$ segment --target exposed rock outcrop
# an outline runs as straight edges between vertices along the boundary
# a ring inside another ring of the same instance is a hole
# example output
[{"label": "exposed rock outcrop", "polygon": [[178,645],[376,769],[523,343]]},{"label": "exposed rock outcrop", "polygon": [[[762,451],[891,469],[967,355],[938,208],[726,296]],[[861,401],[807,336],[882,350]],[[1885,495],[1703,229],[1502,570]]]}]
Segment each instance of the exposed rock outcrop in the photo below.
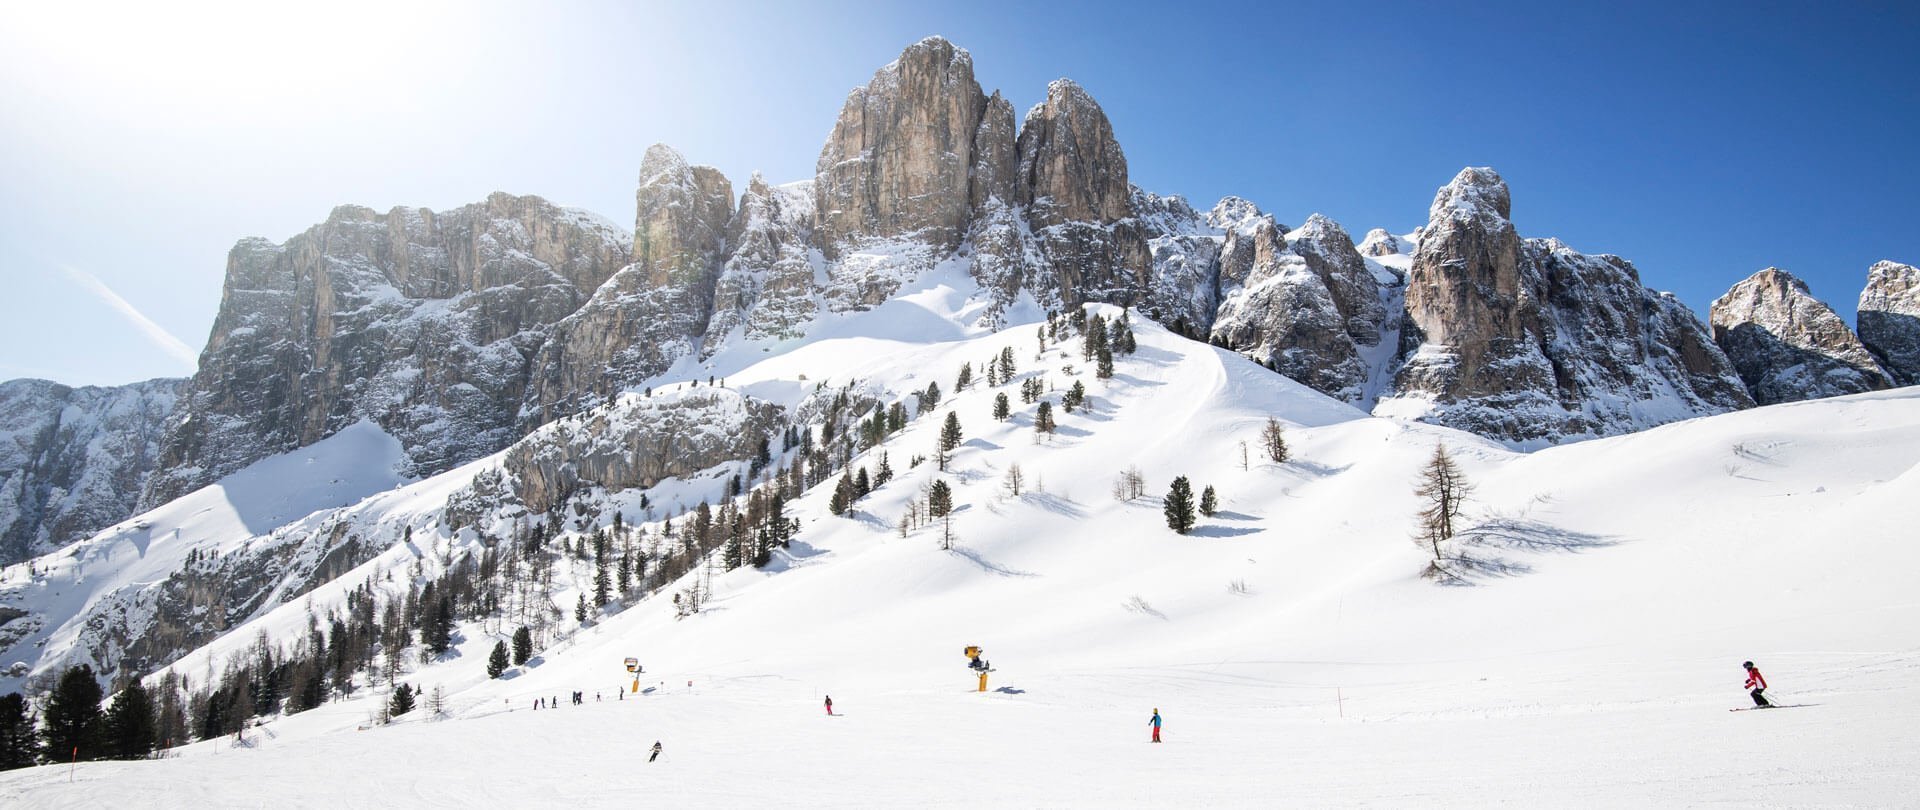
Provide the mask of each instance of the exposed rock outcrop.
[{"label": "exposed rock outcrop", "polygon": [[1029,286],[1043,299],[1071,306],[1090,301],[1128,303],[1141,298],[1150,285],[1147,274],[1154,263],[1146,229],[1132,215],[1126,161],[1103,110],[1078,84],[1062,78],[1049,84],[1047,100],[1028,111],[1017,140],[1019,161],[1016,193],[1043,258],[1044,267],[1032,275]]},{"label": "exposed rock outcrop", "polygon": [[1913,266],[1890,261],[1880,261],[1870,268],[1868,281],[1859,298],[1858,313],[1858,335],[1861,341],[1879,360],[1897,385],[1920,384],[1920,271]]},{"label": "exposed rock outcrop", "polygon": [[1830,307],[1814,298],[1803,281],[1778,268],[1766,268],[1735,285],[1711,305],[1710,316],[1715,341],[1731,359],[1739,375],[1759,404],[1766,405],[1891,388],[1893,382],[1869,351]]},{"label": "exposed rock outcrop", "polygon": [[536,513],[546,511],[584,487],[597,486],[613,491],[653,485],[664,478],[685,475],[729,462],[752,460],[781,415],[781,408],[732,390],[708,386],[684,388],[649,396],[627,393],[610,405],[547,425],[513,445],[502,464],[520,501]]},{"label": "exposed rock outcrop", "polygon": [[533,360],[528,392],[520,417],[522,431],[578,411],[667,369],[676,359],[693,353],[714,312],[717,280],[733,214],[730,183],[713,167],[691,166],[672,148],[658,144],[647,149],[641,172],[631,264],[620,269],[577,310],[555,324]]},{"label": "exposed rock outcrop", "polygon": [[751,340],[786,340],[799,338],[818,312],[814,302],[816,253],[809,246],[815,202],[810,181],[774,187],[768,185],[757,173],[751,179],[728,231],[726,256],[715,295],[715,307],[702,348],[707,356],[721,348],[730,337]]},{"label": "exposed rock outcrop", "polygon": [[570,314],[625,263],[632,246],[624,229],[581,211],[560,208],[538,198],[495,194],[486,201],[441,213],[403,206],[382,214],[355,205],[338,207],[326,222],[279,245],[260,239],[244,239],[231,251],[220,310],[190,388],[168,428],[157,472],[141,499],[149,507],[199,487],[265,456],[311,443],[361,418],[372,419],[407,446],[412,474],[435,471],[498,449],[519,435],[515,422],[527,386],[528,364],[553,324]]},{"label": "exposed rock outcrop", "polygon": [[1631,431],[1673,420],[1749,406],[1752,402],[1731,378],[1728,361],[1704,337],[1704,328],[1672,298],[1645,289],[1631,265],[1612,256],[1584,256],[1553,240],[1521,240],[1512,223],[1509,188],[1492,169],[1468,168],[1437,193],[1411,265],[1405,300],[1406,322],[1392,400],[1380,412],[1408,414],[1523,446]]},{"label": "exposed rock outcrop", "polygon": [[971,205],[969,179],[975,138],[987,101],[973,75],[972,55],[940,37],[929,37],[907,48],[899,58],[878,70],[867,85],[850,92],[818,159],[814,189],[816,197],[815,242],[828,258],[838,258],[849,246],[869,238],[911,237],[945,251],[954,250],[967,230]]},{"label": "exposed rock outcrop", "polygon": [[141,492],[156,465],[166,422],[187,382],[183,379],[159,379],[121,386],[74,388],[46,381],[26,379],[0,383],[0,565],[14,563],[82,539],[132,514]]}]

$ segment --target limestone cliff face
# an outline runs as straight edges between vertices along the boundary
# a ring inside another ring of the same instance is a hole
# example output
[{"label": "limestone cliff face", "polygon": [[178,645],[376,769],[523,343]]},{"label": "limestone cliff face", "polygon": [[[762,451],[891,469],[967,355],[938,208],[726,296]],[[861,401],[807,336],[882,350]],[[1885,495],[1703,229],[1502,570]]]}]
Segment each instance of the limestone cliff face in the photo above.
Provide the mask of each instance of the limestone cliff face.
[{"label": "limestone cliff face", "polygon": [[534,512],[545,512],[582,488],[596,486],[612,491],[651,486],[665,478],[685,475],[733,461],[752,460],[761,439],[774,429],[782,413],[779,407],[725,388],[693,386],[647,396],[628,393],[606,406],[548,424],[511,446],[502,465],[519,500]]},{"label": "limestone cliff face", "polygon": [[70,387],[46,381],[29,379],[0,382],[0,565],[15,563],[82,539],[130,515],[158,461],[160,444],[167,420],[186,385],[185,379],[162,379],[111,387]]},{"label": "limestone cliff face", "polygon": [[1920,384],[1920,271],[1913,266],[1890,261],[1880,261],[1870,268],[1868,281],[1859,298],[1858,313],[1859,338],[1868,349],[1873,352],[1896,383],[1900,385]]},{"label": "limestone cliff face", "polygon": [[1015,190],[1045,265],[1030,278],[1029,286],[1068,307],[1091,301],[1129,303],[1144,296],[1153,262],[1148,230],[1133,216],[1126,161],[1103,110],[1079,84],[1062,78],[1049,84],[1047,99],[1028,112],[1018,137],[1018,177]]},{"label": "limestone cliff face", "polygon": [[709,306],[729,223],[733,215],[732,185],[718,170],[707,166],[690,166],[680,154],[664,144],[654,144],[645,152],[636,199],[636,221],[631,260],[645,276],[646,286],[656,289],[672,288],[685,291],[703,312]]},{"label": "limestone cliff face", "polygon": [[715,298],[715,308],[703,345],[708,356],[733,340],[788,340],[801,337],[816,314],[815,258],[819,255],[810,245],[814,198],[811,181],[771,187],[756,173],[752,178],[729,228],[726,254]]},{"label": "limestone cliff face", "polygon": [[1492,169],[1468,168],[1437,193],[1413,259],[1407,285],[1401,357],[1386,412],[1420,411],[1420,417],[1524,446],[1631,431],[1668,421],[1749,406],[1752,401],[1733,383],[1726,358],[1703,339],[1701,326],[1676,301],[1645,289],[1631,265],[1617,258],[1584,256],[1552,240],[1521,240],[1510,219],[1511,203],[1507,186]]},{"label": "limestone cliff face", "polygon": [[974,77],[971,54],[940,37],[930,37],[906,49],[897,60],[878,70],[867,85],[850,92],[817,161],[814,190],[816,199],[815,242],[828,258],[838,258],[850,245],[866,238],[912,237],[943,250],[953,250],[967,231],[971,201],[968,179],[973,162],[973,144],[987,101]]},{"label": "limestone cliff face", "polygon": [[712,167],[690,166],[678,152],[660,143],[649,148],[643,161],[630,263],[593,291],[584,305],[555,324],[532,361],[528,391],[518,420],[522,431],[578,411],[662,372],[679,358],[694,353],[714,311],[716,288],[733,211],[730,182]]},{"label": "limestone cliff face", "polygon": [[338,207],[326,222],[279,245],[260,239],[242,240],[230,253],[222,303],[197,372],[166,432],[156,473],[141,499],[149,507],[207,484],[260,458],[310,443],[362,418],[375,421],[406,444],[413,474],[435,471],[498,449],[518,435],[514,422],[526,387],[528,363],[552,325],[573,312],[624,263],[632,248],[625,230],[584,212],[560,208],[538,198],[495,194],[484,202],[444,212],[402,207],[382,214],[355,205]]},{"label": "limestone cliff face", "polygon": [[1830,307],[1814,298],[1803,281],[1782,270],[1769,267],[1740,282],[1713,303],[1710,312],[1714,338],[1730,358],[1756,401],[1763,405],[1864,392],[1889,388],[1894,383],[1870,352]]}]

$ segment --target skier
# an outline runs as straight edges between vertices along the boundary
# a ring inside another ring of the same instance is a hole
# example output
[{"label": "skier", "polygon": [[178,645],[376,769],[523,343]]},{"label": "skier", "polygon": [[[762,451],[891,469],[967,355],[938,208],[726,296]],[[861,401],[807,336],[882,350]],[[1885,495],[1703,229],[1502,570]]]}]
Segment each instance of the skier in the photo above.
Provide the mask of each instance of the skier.
[{"label": "skier", "polygon": [[658,758],[662,752],[663,748],[660,741],[656,741],[653,745],[651,751],[651,755],[648,761],[652,762]]},{"label": "skier", "polygon": [[1752,661],[1742,663],[1747,675],[1745,687],[1751,690],[1750,694],[1757,708],[1773,707],[1764,694],[1767,687],[1766,681]]},{"label": "skier", "polygon": [[1161,731],[1162,719],[1156,707],[1149,722],[1152,729],[1152,734],[1151,743],[1161,743],[1160,733]]},{"label": "skier", "polygon": [[833,702],[830,695],[827,695],[824,702],[826,714],[830,716],[833,715]]}]

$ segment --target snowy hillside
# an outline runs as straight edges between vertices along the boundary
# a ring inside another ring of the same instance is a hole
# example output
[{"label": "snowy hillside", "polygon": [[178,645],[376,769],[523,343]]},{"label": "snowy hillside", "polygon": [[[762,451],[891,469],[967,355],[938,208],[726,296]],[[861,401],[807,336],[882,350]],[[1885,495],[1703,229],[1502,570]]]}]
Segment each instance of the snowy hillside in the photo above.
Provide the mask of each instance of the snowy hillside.
[{"label": "snowy hillside", "polygon": [[[1899,805],[1920,794],[1919,700],[1906,688],[1920,668],[1920,625],[1905,574],[1920,564],[1907,516],[1920,491],[1920,391],[1908,389],[1742,411],[1523,455],[1457,430],[1372,417],[1245,360],[1133,317],[1139,347],[1102,380],[1065,329],[1040,352],[1034,312],[1010,310],[1006,330],[978,333],[963,276],[934,272],[885,305],[820,327],[806,345],[754,343],[654,381],[724,377],[727,388],[806,416],[836,389],[887,404],[938,383],[941,403],[845,466],[874,471],[884,451],[897,475],[837,518],[828,511],[838,472],[786,507],[802,530],[764,569],[705,570],[576,628],[567,611],[531,662],[488,680],[487,653],[513,628],[498,620],[461,622],[453,651],[425,665],[409,650],[399,680],[447,694],[442,719],[419,710],[378,725],[386,679],[365,675],[353,695],[149,761],[45,767],[0,774],[0,800],[16,805],[89,807],[145,794],[189,805],[545,804],[711,806],[1327,806],[1627,806],[1732,803]],[[284,517],[391,488],[398,443],[369,430],[334,437],[366,443],[334,454],[318,445],[256,466],[281,492],[305,492],[297,473],[335,489],[281,505],[210,487],[72,551],[150,560],[113,569],[130,582],[181,567],[185,548],[213,549],[260,510]],[[233,629],[173,667],[181,675],[209,679],[262,632],[291,645],[363,584],[391,597],[482,542],[433,520],[496,456],[380,496],[382,520],[428,531]],[[1443,441],[1474,484],[1452,583],[1421,577],[1431,552],[1413,542],[1416,473]],[[575,493],[565,543],[612,518],[658,534],[656,518],[725,494],[726,467],[656,484],[644,509],[636,491]],[[1217,491],[1221,509],[1184,537],[1165,528],[1160,499],[1176,475]],[[26,585],[24,565],[7,571],[8,587],[107,595],[113,591],[43,559]],[[901,518],[936,480],[952,488],[952,551],[941,550],[942,521],[901,530]],[[1789,710],[1739,713],[1743,659],[1758,661]],[[552,602],[568,607],[591,586],[592,567],[562,562]],[[1263,458],[1259,432],[1271,416],[1282,423],[1293,457],[1279,465]],[[1037,378],[1059,427],[1043,436],[1019,389]],[[978,644],[997,670],[981,695],[960,650]],[[936,439],[949,412],[965,434],[942,473]],[[1013,380],[989,387],[984,365],[1010,346],[1018,362]],[[678,619],[671,596],[698,581],[709,591],[699,612]],[[643,662],[642,692],[620,695],[628,655]],[[578,691],[586,705],[533,710],[534,701]],[[1143,497],[1115,497],[1130,467],[1143,475]],[[1061,400],[1075,382],[1086,385],[1087,406],[1067,414]],[[1154,709],[1166,716],[1166,745],[1145,743]],[[262,469],[307,454],[314,470]],[[990,416],[1001,393],[1012,399],[1008,420]],[[955,391],[963,363],[974,382]],[[844,716],[824,717],[826,694]]]}]

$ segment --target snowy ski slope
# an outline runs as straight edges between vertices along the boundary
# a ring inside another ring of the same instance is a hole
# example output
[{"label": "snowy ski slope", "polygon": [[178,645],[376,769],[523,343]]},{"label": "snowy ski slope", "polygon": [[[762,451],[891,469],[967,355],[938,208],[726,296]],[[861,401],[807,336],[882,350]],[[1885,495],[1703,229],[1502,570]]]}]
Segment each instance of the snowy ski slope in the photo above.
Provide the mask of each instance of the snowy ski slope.
[{"label": "snowy ski slope", "polygon": [[[701,614],[677,621],[663,593],[578,632],[497,681],[482,672],[495,638],[468,624],[456,654],[404,677],[448,692],[449,716],[367,727],[385,687],[252,729],[247,740],[197,743],[158,761],[36,768],[0,775],[0,802],[10,806],[675,806],[1627,806],[1716,804],[1910,806],[1920,801],[1919,597],[1907,582],[1920,564],[1910,505],[1920,501],[1920,389],[1756,409],[1522,455],[1452,430],[1370,417],[1232,355],[1134,320],[1141,348],[1101,382],[1070,340],[1037,360],[1033,322],[989,334],[955,327],[933,342],[913,342],[906,318],[950,320],[969,290],[933,282],[808,344],[714,359],[734,387],[791,403],[811,384],[859,379],[901,394],[937,380],[947,399],[886,444],[898,476],[840,519],[826,512],[830,481],[792,506],[805,528],[772,566],[713,575],[714,596]],[[1429,555],[1412,541],[1416,471],[1443,440],[1473,482],[1476,576],[1453,586],[1420,577]],[[263,629],[290,634],[343,589],[422,553],[401,548],[244,626],[178,667],[197,674]],[[1012,345],[1023,376],[1046,372],[1060,430],[1038,441],[1016,383],[987,389],[977,364]],[[1176,474],[1219,491],[1222,511],[1185,537],[1165,529],[1158,498]],[[955,550],[939,550],[937,525],[897,535],[903,505],[936,476],[955,487]],[[1739,713],[1743,659],[1756,660],[1790,710]],[[945,473],[906,460],[928,454],[947,411],[959,413],[966,439]],[[1261,459],[1257,434],[1270,414],[1285,423],[1295,460],[1279,466]],[[1148,496],[1125,503],[1111,495],[1116,474],[1131,465],[1145,473]],[[978,694],[960,649],[978,643],[998,670]],[[648,692],[616,700],[626,655],[642,659]],[[1075,378],[1088,384],[1092,408],[1061,414],[1058,399]],[[532,711],[533,700],[586,690],[586,706]],[[436,508],[452,486],[431,478],[417,508]],[[1166,744],[1146,743],[1153,709],[1166,716]],[[998,390],[1016,403],[1007,423],[989,417]],[[975,363],[975,385],[952,391],[960,363]],[[1028,487],[1016,498],[1002,484],[1017,463]],[[658,739],[666,756],[648,764],[644,750]],[[823,716],[825,694],[845,716]]]}]

